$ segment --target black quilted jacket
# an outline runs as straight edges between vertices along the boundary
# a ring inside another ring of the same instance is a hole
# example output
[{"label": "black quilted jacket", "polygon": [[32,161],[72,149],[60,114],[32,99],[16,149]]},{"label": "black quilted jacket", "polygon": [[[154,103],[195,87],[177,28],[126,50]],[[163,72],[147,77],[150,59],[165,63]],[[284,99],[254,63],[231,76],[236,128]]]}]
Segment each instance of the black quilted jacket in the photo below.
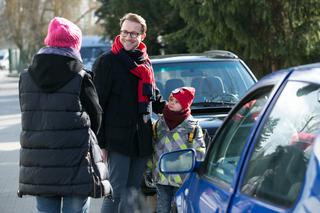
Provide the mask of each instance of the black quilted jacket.
[{"label": "black quilted jacket", "polygon": [[[76,195],[89,196],[92,189],[92,177],[90,173],[87,156],[89,145],[89,140],[95,140],[94,134],[90,128],[90,118],[88,114],[85,110],[80,98],[85,78],[90,78],[81,68],[76,60],[68,57],[55,55],[44,55],[36,55],[33,63],[28,72],[22,73],[20,77],[19,88],[19,95],[22,119],[22,130],[20,138],[21,148],[20,152],[19,195],[36,195],[51,196],[56,195],[65,196]],[[91,108],[97,108],[90,114],[95,114],[97,126],[97,130],[100,124],[101,110],[98,103],[91,102]],[[93,86],[93,94],[96,93]],[[52,77],[57,75],[61,77]]]}]

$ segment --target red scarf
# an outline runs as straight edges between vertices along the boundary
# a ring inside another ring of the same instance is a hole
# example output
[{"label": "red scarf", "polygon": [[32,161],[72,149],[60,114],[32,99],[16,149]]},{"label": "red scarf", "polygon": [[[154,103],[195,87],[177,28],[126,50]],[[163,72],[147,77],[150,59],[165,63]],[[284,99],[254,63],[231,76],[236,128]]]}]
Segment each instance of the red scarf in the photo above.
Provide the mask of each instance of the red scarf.
[{"label": "red scarf", "polygon": [[[121,59],[127,61],[130,59],[133,60],[132,63],[135,62],[133,66],[129,68],[131,73],[139,78],[137,91],[138,95],[138,109],[139,113],[144,114],[151,114],[151,101],[155,99],[154,94],[155,96],[155,84],[154,75],[150,60],[147,53],[147,49],[146,45],[141,41],[136,50],[131,51],[127,51],[127,55],[126,59]],[[115,39],[111,50],[115,55],[119,54],[123,48],[123,46],[120,41],[120,36],[118,35]]]},{"label": "red scarf", "polygon": [[176,111],[171,111],[168,107],[168,105],[166,105],[163,110],[163,113],[164,119],[166,123],[170,130],[174,129],[176,127],[180,124],[187,118],[188,118],[191,113],[190,107],[182,111],[174,112]]}]

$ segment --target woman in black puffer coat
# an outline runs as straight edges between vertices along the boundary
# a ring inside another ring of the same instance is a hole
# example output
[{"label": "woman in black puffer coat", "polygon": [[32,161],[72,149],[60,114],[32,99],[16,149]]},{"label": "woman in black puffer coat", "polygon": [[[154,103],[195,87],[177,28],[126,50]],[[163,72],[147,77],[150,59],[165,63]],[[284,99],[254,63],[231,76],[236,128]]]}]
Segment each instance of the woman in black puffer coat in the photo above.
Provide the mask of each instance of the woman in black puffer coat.
[{"label": "woman in black puffer coat", "polygon": [[[93,162],[88,153],[90,145],[95,151],[98,147],[96,136],[100,127],[102,115],[102,110],[99,104],[97,95],[90,74],[83,70],[80,53],[82,35],[80,29],[67,19],[56,17],[50,22],[45,43],[47,47],[42,48],[34,57],[31,65],[27,71],[21,74],[19,85],[19,97],[22,116],[22,130],[20,138],[21,147],[20,154],[20,170],[18,195],[35,195],[37,202],[37,208],[39,212],[60,212],[62,204],[62,212],[88,212],[90,201],[88,197],[93,195],[93,180],[89,164]],[[96,163],[100,169],[104,194],[110,193],[111,187],[106,178],[106,168],[99,153],[93,152]]]}]

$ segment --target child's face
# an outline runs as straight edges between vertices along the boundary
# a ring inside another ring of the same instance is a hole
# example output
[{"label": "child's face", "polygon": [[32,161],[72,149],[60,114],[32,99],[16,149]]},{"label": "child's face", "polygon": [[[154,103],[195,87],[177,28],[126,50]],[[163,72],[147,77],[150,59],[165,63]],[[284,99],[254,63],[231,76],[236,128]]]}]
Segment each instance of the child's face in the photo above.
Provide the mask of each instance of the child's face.
[{"label": "child's face", "polygon": [[168,104],[168,108],[172,111],[176,111],[177,112],[182,110],[182,107],[178,100],[171,95],[170,95]]}]

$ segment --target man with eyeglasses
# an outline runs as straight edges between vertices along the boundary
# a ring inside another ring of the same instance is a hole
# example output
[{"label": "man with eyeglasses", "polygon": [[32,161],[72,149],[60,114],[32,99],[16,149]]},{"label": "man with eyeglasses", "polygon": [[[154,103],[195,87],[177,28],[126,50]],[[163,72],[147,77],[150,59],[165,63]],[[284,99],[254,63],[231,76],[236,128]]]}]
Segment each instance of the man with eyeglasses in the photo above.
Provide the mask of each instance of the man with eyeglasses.
[{"label": "man with eyeglasses", "polygon": [[151,63],[147,53],[147,49],[143,41],[145,39],[147,27],[146,22],[140,15],[129,13],[120,18],[120,34],[115,39],[111,51],[103,54],[97,59],[93,66],[93,71],[95,75],[94,81],[102,108],[104,112],[102,123],[98,137],[99,144],[102,149],[102,153],[103,157],[107,162],[109,170],[109,179],[113,188],[113,193],[114,203],[106,198],[103,202],[101,212],[134,212],[134,205],[138,204],[136,195],[139,190],[142,177],[146,167],[147,160],[153,152],[152,141],[151,112],[161,113],[164,106],[165,102],[161,100],[161,96],[156,88]]}]

